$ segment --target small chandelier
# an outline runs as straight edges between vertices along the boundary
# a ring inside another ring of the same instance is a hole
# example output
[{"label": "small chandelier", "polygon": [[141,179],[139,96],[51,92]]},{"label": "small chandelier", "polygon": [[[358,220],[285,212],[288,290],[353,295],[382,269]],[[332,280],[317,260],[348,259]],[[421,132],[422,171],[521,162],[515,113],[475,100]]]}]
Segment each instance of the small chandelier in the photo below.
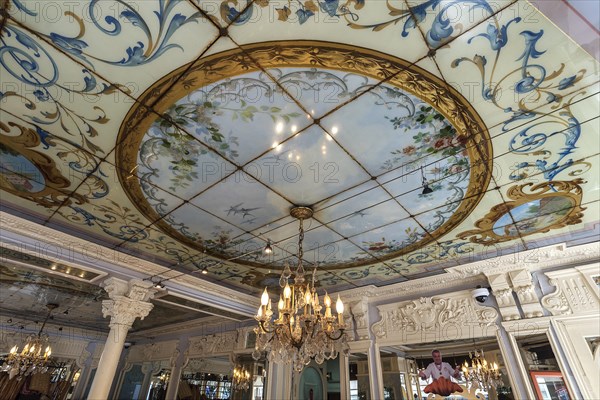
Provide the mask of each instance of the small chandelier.
[{"label": "small chandelier", "polygon": [[[300,372],[313,358],[319,365],[326,359],[335,359],[341,349],[344,353],[348,349],[344,332],[346,327],[343,318],[344,305],[339,296],[336,303],[337,318],[332,315],[330,298],[326,292],[323,299],[324,307],[320,304],[315,287],[316,265],[310,282],[305,282],[305,271],[302,264],[303,252],[302,243],[304,238],[303,221],[313,216],[312,208],[305,207],[295,207],[290,212],[291,216],[299,220],[298,259],[296,268],[292,271],[286,261],[279,283],[282,290],[277,306],[278,314],[276,320],[272,320],[273,313],[270,299],[266,287],[261,298],[261,304],[255,317],[259,324],[254,330],[257,336],[255,349],[252,354],[255,361],[260,358],[263,351],[267,352],[269,361],[281,364],[291,364],[296,371]],[[324,308],[324,314],[320,312]]]},{"label": "small chandelier", "polygon": [[244,391],[249,389],[252,380],[251,375],[248,371],[244,366],[239,366],[234,367],[232,383],[234,389],[237,390]]},{"label": "small chandelier", "polygon": [[20,352],[17,345],[13,346],[6,358],[5,363],[1,370],[9,373],[9,380],[16,376],[17,380],[21,380],[24,376],[32,375],[38,372],[45,373],[48,369],[47,365],[51,352],[48,335],[42,332],[51,313],[59,305],[50,303],[45,306],[48,308],[48,313],[37,335],[31,335],[27,337],[23,348]]},{"label": "small chandelier", "polygon": [[501,376],[497,363],[489,363],[484,357],[483,350],[476,351],[468,353],[471,360],[471,364],[470,367],[467,361],[463,364],[462,369],[465,379],[469,383],[469,391],[472,384],[474,385],[487,392],[491,386],[495,388],[502,383]]},{"label": "small chandelier", "polygon": [[161,369],[158,373],[157,375],[158,379],[158,385],[164,388],[166,387],[170,379],[170,371],[163,369]]}]

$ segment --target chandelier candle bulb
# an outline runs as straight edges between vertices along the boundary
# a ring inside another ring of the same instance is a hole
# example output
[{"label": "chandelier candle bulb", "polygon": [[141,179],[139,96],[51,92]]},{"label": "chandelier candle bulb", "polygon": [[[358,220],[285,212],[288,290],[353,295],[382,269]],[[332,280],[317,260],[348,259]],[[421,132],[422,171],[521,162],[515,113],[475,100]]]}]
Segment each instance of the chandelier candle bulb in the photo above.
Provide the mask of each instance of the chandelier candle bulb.
[{"label": "chandelier candle bulb", "polygon": [[338,314],[338,321],[340,325],[343,325],[343,317],[344,307],[343,303],[340,298],[339,293],[338,296],[336,303],[336,310]]},{"label": "chandelier candle bulb", "polygon": [[331,300],[327,293],[326,293],[324,298],[324,302],[326,307],[325,314],[325,318],[330,318],[332,317],[331,310]]}]

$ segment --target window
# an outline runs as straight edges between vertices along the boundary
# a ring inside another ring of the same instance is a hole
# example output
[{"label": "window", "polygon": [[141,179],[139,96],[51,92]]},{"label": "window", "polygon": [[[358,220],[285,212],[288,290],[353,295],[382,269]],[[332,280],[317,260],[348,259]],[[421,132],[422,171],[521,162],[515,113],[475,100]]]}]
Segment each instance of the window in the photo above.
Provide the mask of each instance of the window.
[{"label": "window", "polygon": [[351,380],[350,383],[350,400],[359,400],[358,389],[358,381],[356,380]]}]

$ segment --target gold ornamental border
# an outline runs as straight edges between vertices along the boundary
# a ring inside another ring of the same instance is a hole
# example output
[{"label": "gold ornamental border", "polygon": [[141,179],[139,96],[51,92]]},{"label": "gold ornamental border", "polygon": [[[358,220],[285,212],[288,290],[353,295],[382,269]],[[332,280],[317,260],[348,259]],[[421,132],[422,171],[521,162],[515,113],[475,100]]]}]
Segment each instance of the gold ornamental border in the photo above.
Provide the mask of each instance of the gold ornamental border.
[{"label": "gold ornamental border", "polygon": [[[44,186],[40,191],[32,192],[19,190],[12,185],[4,178],[0,177],[0,188],[12,194],[34,202],[41,206],[48,208],[58,207],[62,205],[69,205],[74,201],[78,204],[82,204],[86,201],[84,197],[75,193],[70,193],[67,189],[71,184],[68,178],[63,175],[51,157],[35,150],[41,143],[39,136],[32,128],[25,127],[13,122],[4,122],[0,121],[0,144],[25,158],[36,168],[40,175],[32,180]],[[12,128],[16,128],[20,133],[16,136],[3,134],[10,132]]]},{"label": "gold ornamental border", "polygon": [[[474,224],[479,229],[468,230],[460,233],[456,236],[461,239],[467,239],[471,242],[486,245],[491,245],[516,239],[520,237],[540,233],[546,233],[552,229],[556,229],[582,222],[584,207],[581,207],[582,197],[582,189],[580,185],[585,183],[580,177],[572,181],[550,181],[535,185],[529,183],[510,187],[507,191],[507,196],[512,200],[492,207],[486,216]],[[499,219],[516,208],[533,201],[553,197],[558,197],[570,200],[571,206],[563,217],[551,224],[540,227],[531,232],[526,233],[522,232],[517,228],[517,235],[498,235],[494,230],[494,226]]]},{"label": "gold ornamental border", "polygon": [[[372,50],[343,44],[315,41],[278,41],[253,44],[211,55],[179,68],[164,77],[144,92],[125,118],[120,128],[116,151],[117,168],[119,179],[129,198],[144,215],[169,236],[197,250],[209,252],[198,243],[179,233],[163,220],[148,202],[137,179],[130,179],[137,166],[138,154],[142,139],[156,119],[173,104],[197,89],[234,76],[273,68],[296,67],[323,68],[361,74],[396,87],[417,97],[431,105],[447,119],[464,138],[471,168],[468,189],[456,212],[444,224],[421,240],[393,253],[376,257],[379,261],[390,260],[432,243],[459,225],[474,209],[482,198],[491,179],[491,164],[493,159],[491,141],[484,123],[475,110],[459,92],[431,73],[404,60]],[[351,263],[322,266],[325,271],[371,264],[362,260]],[[262,264],[238,259],[236,263],[269,269]],[[226,259],[225,254],[211,253],[215,258]]]}]

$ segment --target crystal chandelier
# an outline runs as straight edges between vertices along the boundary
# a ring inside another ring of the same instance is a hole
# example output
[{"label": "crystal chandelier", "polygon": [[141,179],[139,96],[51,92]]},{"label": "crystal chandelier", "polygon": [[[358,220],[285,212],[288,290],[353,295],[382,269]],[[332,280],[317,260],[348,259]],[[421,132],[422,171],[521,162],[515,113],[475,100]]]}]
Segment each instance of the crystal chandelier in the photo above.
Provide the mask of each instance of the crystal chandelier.
[{"label": "crystal chandelier", "polygon": [[502,383],[501,376],[497,363],[489,363],[484,357],[483,350],[476,351],[468,353],[471,360],[471,364],[470,367],[467,361],[463,364],[462,369],[465,379],[468,382],[470,390],[471,385],[475,385],[481,389],[487,392],[491,386],[495,388]]},{"label": "crystal chandelier", "polygon": [[272,321],[273,313],[270,299],[266,287],[261,298],[261,304],[255,317],[259,324],[254,330],[257,336],[255,349],[252,354],[255,361],[260,358],[261,352],[266,351],[269,361],[281,364],[291,364],[298,373],[314,358],[319,365],[326,359],[335,359],[340,351],[347,352],[348,348],[344,332],[345,328],[343,317],[344,306],[339,296],[336,303],[337,317],[332,316],[330,297],[326,293],[323,299],[324,307],[320,303],[315,287],[316,265],[310,282],[305,282],[305,271],[302,264],[303,252],[302,244],[304,237],[303,220],[313,217],[313,210],[307,207],[295,207],[290,211],[291,216],[299,220],[298,259],[294,272],[286,261],[280,280],[281,292],[277,307],[277,318]]},{"label": "crystal chandelier", "polygon": [[48,370],[47,365],[51,352],[48,335],[42,332],[51,313],[59,305],[50,303],[45,306],[48,308],[48,313],[37,335],[31,335],[27,337],[23,348],[20,352],[17,345],[13,346],[6,358],[2,370],[9,373],[9,380],[16,376],[17,380],[21,380],[24,376],[32,375],[38,372],[44,373]]},{"label": "crystal chandelier", "polygon": [[248,371],[244,366],[239,366],[234,367],[232,383],[234,389],[237,390],[244,391],[249,389],[251,381],[251,375]]}]

